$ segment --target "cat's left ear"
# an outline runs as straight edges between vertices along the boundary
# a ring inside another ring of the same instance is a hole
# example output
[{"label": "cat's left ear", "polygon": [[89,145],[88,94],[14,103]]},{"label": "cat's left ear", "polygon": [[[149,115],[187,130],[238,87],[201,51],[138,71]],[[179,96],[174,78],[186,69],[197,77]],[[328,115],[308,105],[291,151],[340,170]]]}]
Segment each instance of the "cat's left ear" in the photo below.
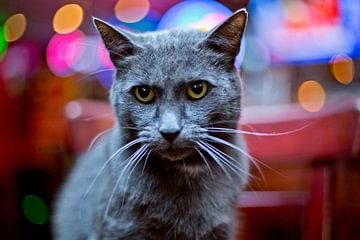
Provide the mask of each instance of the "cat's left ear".
[{"label": "cat's left ear", "polygon": [[201,45],[220,53],[222,53],[234,59],[238,54],[240,50],[241,41],[245,28],[247,21],[248,14],[246,9],[241,9],[236,12],[224,22],[208,33],[210,34],[205,39],[201,44]]},{"label": "cat's left ear", "polygon": [[129,56],[133,55],[137,49],[141,48],[131,41],[132,35],[131,33],[121,29],[118,29],[111,25],[97,18],[93,18],[94,24],[99,32],[108,51],[109,51],[110,57],[114,64],[118,61],[120,61]]}]

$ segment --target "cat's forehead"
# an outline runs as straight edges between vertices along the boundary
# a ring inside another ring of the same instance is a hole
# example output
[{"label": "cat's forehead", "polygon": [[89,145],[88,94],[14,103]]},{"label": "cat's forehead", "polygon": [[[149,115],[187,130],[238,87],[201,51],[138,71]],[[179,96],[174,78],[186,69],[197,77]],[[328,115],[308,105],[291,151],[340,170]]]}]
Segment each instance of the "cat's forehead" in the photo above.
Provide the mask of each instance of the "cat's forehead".
[{"label": "cat's forehead", "polygon": [[193,28],[177,28],[179,29],[174,29],[152,32],[147,32],[137,36],[136,41],[139,45],[143,46],[148,49],[154,49],[174,47],[185,47],[185,48],[193,46],[197,44],[206,37],[207,33]]},{"label": "cat's forehead", "polygon": [[152,85],[169,85],[201,79],[211,80],[216,73],[209,71],[214,65],[211,61],[214,52],[205,52],[197,47],[200,42],[205,39],[208,33],[193,29],[174,29],[174,30],[146,33],[138,36],[135,43],[141,46],[142,50],[138,52],[134,66],[136,66],[136,80]]}]

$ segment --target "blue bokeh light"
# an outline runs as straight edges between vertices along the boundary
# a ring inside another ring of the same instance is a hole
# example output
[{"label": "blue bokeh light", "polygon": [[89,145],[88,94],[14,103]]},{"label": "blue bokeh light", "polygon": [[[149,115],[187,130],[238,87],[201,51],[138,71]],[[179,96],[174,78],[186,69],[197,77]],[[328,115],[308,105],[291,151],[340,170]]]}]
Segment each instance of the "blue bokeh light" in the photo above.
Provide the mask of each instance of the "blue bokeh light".
[{"label": "blue bokeh light", "polygon": [[157,28],[159,30],[177,27],[191,26],[199,22],[207,16],[211,14],[212,15],[223,16],[224,18],[219,20],[220,22],[224,19],[228,17],[232,14],[231,10],[222,4],[216,1],[211,1],[197,0],[195,1],[187,1],[181,2],[168,10],[164,15],[160,21]]}]

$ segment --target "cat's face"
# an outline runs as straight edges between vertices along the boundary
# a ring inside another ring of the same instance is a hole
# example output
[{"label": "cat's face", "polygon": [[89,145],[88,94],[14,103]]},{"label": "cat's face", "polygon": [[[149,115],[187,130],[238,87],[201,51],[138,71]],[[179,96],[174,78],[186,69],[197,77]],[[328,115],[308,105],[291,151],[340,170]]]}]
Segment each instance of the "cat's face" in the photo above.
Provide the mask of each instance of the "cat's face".
[{"label": "cat's face", "polygon": [[206,127],[225,123],[232,128],[236,127],[236,122],[239,116],[241,90],[237,72],[233,65],[236,56],[240,48],[240,42],[246,20],[246,12],[238,12],[212,32],[203,32],[193,29],[158,32],[135,35],[130,33],[120,32],[98,20],[94,20],[110,53],[113,63],[118,70],[111,91],[111,100],[117,115],[120,126],[125,127],[143,142],[149,146],[152,152],[168,160],[180,160],[195,151],[196,144],[206,133]]}]

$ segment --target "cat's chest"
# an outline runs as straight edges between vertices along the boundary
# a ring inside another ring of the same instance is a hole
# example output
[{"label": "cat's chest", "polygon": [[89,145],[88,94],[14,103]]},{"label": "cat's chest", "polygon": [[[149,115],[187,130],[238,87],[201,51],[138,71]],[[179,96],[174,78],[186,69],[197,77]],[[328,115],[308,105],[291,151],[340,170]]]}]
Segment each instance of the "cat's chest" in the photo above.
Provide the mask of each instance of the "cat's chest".
[{"label": "cat's chest", "polygon": [[101,239],[138,239],[159,240],[182,239],[186,240],[193,239],[200,239],[219,225],[226,225],[231,224],[227,216],[222,215],[212,216],[205,214],[194,213],[190,212],[184,213],[179,212],[177,216],[170,213],[172,210],[163,208],[162,211],[169,210],[170,215],[162,213],[161,217],[158,213],[152,212],[153,213],[140,214],[123,219],[119,216],[111,219],[104,227],[101,232]]},{"label": "cat's chest", "polygon": [[[204,234],[217,225],[231,222],[228,205],[210,194],[196,193],[180,194],[174,193],[171,197],[158,194],[154,192],[146,197],[129,197],[126,202],[122,202],[121,210],[116,212],[119,213],[110,217],[106,223],[102,232],[110,236],[125,236],[118,239],[137,239],[132,236],[147,236],[142,239],[191,239],[200,234]],[[155,197],[151,195],[156,194],[158,195]]]}]

